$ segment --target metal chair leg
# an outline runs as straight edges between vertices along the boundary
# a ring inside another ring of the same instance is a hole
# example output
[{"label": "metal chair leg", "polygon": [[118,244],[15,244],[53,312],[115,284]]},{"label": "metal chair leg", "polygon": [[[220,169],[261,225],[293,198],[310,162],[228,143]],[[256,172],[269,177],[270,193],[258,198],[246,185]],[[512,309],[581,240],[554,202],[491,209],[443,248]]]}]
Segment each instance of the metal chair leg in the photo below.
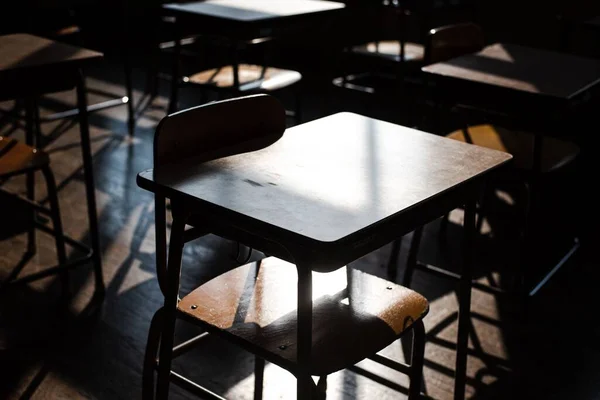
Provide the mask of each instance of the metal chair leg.
[{"label": "metal chair leg", "polygon": [[410,382],[408,397],[409,400],[415,400],[420,398],[421,388],[423,377],[424,351],[425,345],[425,329],[422,320],[419,320],[412,325],[412,331],[413,339],[411,359]]},{"label": "metal chair leg", "polygon": [[388,261],[387,268],[387,276],[389,281],[395,282],[397,277],[398,260],[399,256],[401,250],[402,238],[398,238],[393,241],[392,247]]},{"label": "metal chair leg", "polygon": [[43,148],[44,146],[42,141],[41,122],[38,103],[36,99],[32,101],[34,124],[35,129],[34,134],[34,144],[36,147]]},{"label": "metal chair leg", "polygon": [[181,40],[178,32],[175,32],[175,43],[172,63],[171,84],[171,94],[168,107],[168,113],[173,113],[178,110],[179,82],[180,77],[179,72],[179,67],[181,48]]},{"label": "metal chair leg", "polygon": [[517,292],[520,298],[519,315],[523,321],[527,321],[529,298],[529,293],[531,281],[529,273],[532,265],[533,251],[530,247],[533,245],[531,231],[532,227],[531,212],[533,205],[533,196],[532,189],[528,184],[524,184],[524,191],[523,224],[519,244],[519,262],[517,274]]},{"label": "metal chair leg", "polygon": [[93,171],[93,164],[90,141],[87,105],[87,97],[84,77],[82,71],[79,71],[77,87],[77,101],[78,105],[82,155],[86,190],[86,195],[88,210],[89,232],[91,247],[93,251],[92,259],[94,268],[95,278],[95,289],[98,296],[103,296],[105,292],[101,258],[100,254],[101,250],[99,238],[98,221],[95,194],[95,185]]},{"label": "metal chair leg", "polygon": [[[35,104],[32,99],[28,99],[25,101],[26,135],[26,144],[30,146],[35,146],[35,141],[34,122],[36,113],[35,110]],[[37,248],[36,241],[36,230],[35,225],[36,215],[36,211],[32,209],[32,225],[28,231],[27,242],[27,253],[31,254],[35,254]],[[26,196],[28,200],[35,201],[35,171],[27,172],[26,179]]]},{"label": "metal chair leg", "polygon": [[128,117],[127,115],[128,133],[130,136],[134,136],[135,126],[135,112],[134,107],[133,92],[132,71],[131,62],[128,55],[124,55],[124,69],[126,90],[126,94],[128,98],[127,107]]},{"label": "metal chair leg", "polygon": [[[64,265],[67,260],[64,235],[63,230],[55,180],[51,170],[48,166],[42,168],[42,172],[46,181],[48,193],[48,199],[50,203],[51,215],[53,226],[54,227],[57,256],[59,265]],[[69,272],[65,270],[60,273],[63,289],[63,297],[67,300],[70,296]]]},{"label": "metal chair leg", "polygon": [[315,396],[317,400],[326,400],[327,390],[327,375],[325,375],[320,377],[316,386],[316,396]]},{"label": "metal chair leg", "polygon": [[166,200],[164,196],[155,195],[155,231],[156,251],[157,275],[159,286],[164,297],[167,293],[167,260],[166,213]]},{"label": "metal chair leg", "polygon": [[172,224],[168,258],[168,285],[164,305],[165,314],[161,338],[159,363],[157,389],[157,399],[168,399],[171,369],[171,365],[178,298],[181,263],[184,243],[184,233],[187,215],[175,205],[173,205],[173,224]]},{"label": "metal chair leg", "polygon": [[254,393],[254,400],[262,400],[263,394],[264,370],[265,364],[265,360],[255,355],[255,370]]},{"label": "metal chair leg", "polygon": [[158,353],[160,338],[161,328],[163,324],[163,319],[164,309],[160,308],[154,315],[151,321],[149,330],[144,359],[142,378],[142,400],[153,400],[155,396],[154,374]]},{"label": "metal chair leg", "polygon": [[464,231],[464,237],[462,245],[463,261],[460,273],[459,292],[459,308],[455,374],[454,400],[464,400],[465,394],[467,363],[468,339],[471,321],[470,316],[472,281],[473,257],[473,252],[475,236],[475,212],[476,203],[475,199],[465,204]]},{"label": "metal chair leg", "polygon": [[403,277],[402,281],[402,285],[406,287],[410,287],[412,281],[412,277],[417,264],[419,248],[422,235],[423,231],[423,227],[418,227],[413,233],[406,266]]},{"label": "metal chair leg", "polygon": [[297,309],[298,320],[297,335],[297,358],[300,371],[297,376],[297,400],[311,399],[312,397],[315,385],[310,374],[310,370],[312,343],[312,275],[312,271],[309,264],[305,264],[298,258],[296,258],[298,276]]}]

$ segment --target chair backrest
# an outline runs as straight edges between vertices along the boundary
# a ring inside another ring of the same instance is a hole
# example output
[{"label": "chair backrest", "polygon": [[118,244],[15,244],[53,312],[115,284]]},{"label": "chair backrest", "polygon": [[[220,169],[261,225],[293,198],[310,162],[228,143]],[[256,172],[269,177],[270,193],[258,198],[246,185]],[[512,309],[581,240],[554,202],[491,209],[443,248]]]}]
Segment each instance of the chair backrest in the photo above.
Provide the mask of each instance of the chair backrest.
[{"label": "chair backrest", "polygon": [[286,128],[286,118],[285,109],[277,99],[269,95],[260,94],[210,103],[171,114],[162,119],[156,130],[154,140],[154,167],[155,171],[162,166],[191,159],[204,161],[264,148],[280,139]]},{"label": "chair backrest", "polygon": [[479,25],[472,23],[461,23],[441,27],[430,30],[427,37],[424,57],[426,64],[430,64],[440,62],[466,54],[476,52],[482,49],[485,43],[482,29]]}]

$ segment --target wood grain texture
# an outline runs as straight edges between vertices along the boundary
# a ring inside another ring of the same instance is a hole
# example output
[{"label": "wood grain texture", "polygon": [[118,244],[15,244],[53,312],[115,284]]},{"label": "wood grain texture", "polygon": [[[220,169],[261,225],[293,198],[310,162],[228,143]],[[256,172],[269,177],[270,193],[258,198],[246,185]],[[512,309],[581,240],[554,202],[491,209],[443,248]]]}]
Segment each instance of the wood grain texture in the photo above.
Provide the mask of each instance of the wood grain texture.
[{"label": "wood grain texture", "polygon": [[[489,125],[477,125],[468,128],[468,135],[462,130],[454,131],[446,136],[452,139],[473,144],[480,146],[497,150],[509,153],[513,155],[513,164],[515,168],[525,171],[531,172],[533,168],[533,155],[534,135],[530,133],[510,130],[501,127]],[[546,137],[543,142],[540,168],[543,173],[550,172],[568,164],[576,158],[580,151],[579,147],[573,143],[558,139]]]},{"label": "wood grain texture", "polygon": [[[354,364],[386,347],[402,334],[413,322],[425,316],[428,310],[427,300],[416,292],[352,268],[343,268],[331,273],[313,273],[313,335],[311,373],[320,376],[329,374]],[[282,358],[292,364],[296,364],[297,340],[296,300],[297,296],[297,273],[294,265],[272,257],[236,268],[206,283],[183,298],[177,307],[180,311],[193,318],[230,333],[239,338],[265,350],[275,359]]]},{"label": "wood grain texture", "polygon": [[253,22],[270,19],[302,15],[312,14],[344,8],[344,4],[330,1],[306,0],[289,0],[282,2],[267,0],[208,0],[208,1],[177,4],[178,3],[164,5],[164,8],[182,13],[198,14],[222,19],[246,22]]},{"label": "wood grain texture", "polygon": [[581,92],[597,84],[600,80],[600,61],[567,54],[531,48],[510,44],[501,44],[497,43],[486,47],[478,53],[461,56],[447,61],[426,66],[422,69],[425,73],[476,82],[499,87],[563,99],[569,99]]},{"label": "wood grain texture", "polygon": [[[239,90],[242,92],[263,91],[271,91],[280,89],[291,85],[301,80],[302,76],[299,72],[290,70],[246,64],[240,64],[238,67]],[[206,85],[222,88],[235,88],[234,79],[234,71],[233,66],[229,65],[199,72],[189,76],[189,82],[197,84]]]},{"label": "wood grain texture", "polygon": [[26,145],[12,138],[6,138],[0,135],[0,178],[4,178],[30,170],[38,169],[49,164],[49,156],[44,152]]},{"label": "wood grain texture", "polygon": [[289,129],[279,141],[261,150],[203,163],[174,164],[158,171],[147,170],[139,175],[138,183],[170,188],[174,191],[300,236],[323,242],[337,241],[392,216],[397,216],[430,199],[504,164],[512,158],[509,154],[466,144],[385,122],[350,113],[339,113]]}]

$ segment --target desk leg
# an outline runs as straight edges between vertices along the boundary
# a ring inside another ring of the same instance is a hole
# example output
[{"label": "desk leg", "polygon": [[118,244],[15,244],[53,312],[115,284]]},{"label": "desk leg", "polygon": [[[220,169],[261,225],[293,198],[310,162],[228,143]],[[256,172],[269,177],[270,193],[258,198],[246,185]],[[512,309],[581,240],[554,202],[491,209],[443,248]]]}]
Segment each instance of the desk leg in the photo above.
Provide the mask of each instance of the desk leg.
[{"label": "desk leg", "polygon": [[169,245],[167,287],[164,302],[164,317],[160,342],[159,357],[157,388],[157,399],[168,399],[171,369],[174,334],[176,318],[182,256],[184,244],[184,232],[187,218],[187,214],[174,205],[173,208],[173,222],[171,230],[171,237]]},{"label": "desk leg", "polygon": [[83,72],[79,70],[77,85],[77,101],[78,105],[82,155],[87,200],[89,227],[89,234],[92,251],[92,260],[95,276],[95,285],[96,295],[100,296],[104,295],[105,290],[100,252],[101,251],[99,239],[98,221],[95,194],[95,187],[89,130],[85,81]]},{"label": "desk leg", "polygon": [[469,329],[471,324],[470,317],[471,290],[475,225],[475,201],[471,200],[465,205],[464,230],[463,253],[463,262],[459,287],[459,306],[458,329],[455,376],[454,400],[460,400],[464,399],[465,395],[467,360],[468,342]]},{"label": "desk leg", "polygon": [[298,275],[298,321],[297,332],[298,350],[297,357],[300,371],[297,376],[297,399],[300,400],[310,399],[312,394],[314,385],[310,372],[311,353],[312,341],[312,271],[308,264],[301,264],[297,265]]}]

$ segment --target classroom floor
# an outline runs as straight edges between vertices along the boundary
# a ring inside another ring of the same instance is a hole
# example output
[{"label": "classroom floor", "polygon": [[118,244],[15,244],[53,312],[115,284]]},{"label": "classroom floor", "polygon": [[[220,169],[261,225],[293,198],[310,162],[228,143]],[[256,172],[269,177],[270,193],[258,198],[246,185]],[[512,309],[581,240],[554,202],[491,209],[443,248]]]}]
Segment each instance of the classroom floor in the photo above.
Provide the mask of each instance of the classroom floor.
[{"label": "classroom floor", "polygon": [[[154,248],[153,197],[135,185],[136,173],[152,166],[152,144],[154,128],[165,112],[166,98],[158,96],[139,119],[134,139],[126,136],[126,107],[114,108],[95,113],[90,118],[96,178],[106,296],[100,311],[88,313],[94,287],[91,270],[87,265],[73,272],[73,300],[67,309],[59,307],[60,282],[54,277],[27,286],[11,288],[0,294],[0,398],[15,399],[131,399],[140,398],[142,363],[150,319],[163,302],[155,274]],[[474,289],[472,303],[473,314],[468,365],[468,396],[472,399],[600,399],[600,319],[597,312],[599,275],[597,250],[584,248],[574,262],[569,262],[523,311],[515,296],[495,296]],[[417,271],[413,288],[428,297],[432,309],[425,320],[427,335],[424,390],[431,399],[452,399],[454,358],[457,323],[457,298],[455,284]],[[229,399],[251,399],[253,395],[253,356],[219,339],[211,338],[204,345],[175,361],[174,369]],[[84,241],[88,235],[77,124],[73,120],[42,124],[60,190],[59,196],[66,233]],[[492,285],[511,281],[517,261],[516,235],[508,217],[486,219],[476,249],[477,279]],[[235,244],[211,235],[186,245],[182,280],[184,293],[222,271],[236,266]],[[419,258],[452,269],[460,262],[461,212],[453,211],[447,231],[441,234],[439,220],[433,221],[426,229]],[[365,375],[343,370],[329,377],[328,399],[397,399],[406,395]],[[266,365],[264,399],[295,398],[295,377],[274,365]],[[0,280],[18,264],[26,247],[26,235],[20,234],[0,240]],[[53,238],[38,232],[38,252],[24,270],[33,271],[55,263]],[[391,246],[386,246],[351,265],[383,277]],[[117,74],[102,74],[92,71],[87,86],[120,95],[125,92]],[[74,93],[68,92],[46,97],[41,103],[43,115],[74,106]],[[304,99],[304,121],[326,114],[319,92]],[[368,361],[359,366],[405,388],[407,378]],[[496,196],[495,210],[516,216],[518,203],[503,191]],[[22,126],[0,117],[0,134],[23,138]],[[182,322],[178,325],[176,341],[186,340],[198,331]],[[14,226],[17,213],[2,208],[0,227]],[[403,271],[411,235],[404,239],[398,269]],[[386,354],[403,359],[402,345],[396,343],[385,349]],[[25,187],[23,179],[13,179],[5,185],[21,193]],[[346,106],[357,112],[374,111],[373,106],[362,105],[360,101]],[[172,384],[172,399],[194,398]],[[194,93],[186,93],[185,105],[195,104]],[[346,108],[343,96],[334,100],[338,109]],[[46,197],[38,178],[38,199]],[[90,93],[89,103],[102,99],[97,94]],[[261,256],[253,251],[253,260]]]}]

